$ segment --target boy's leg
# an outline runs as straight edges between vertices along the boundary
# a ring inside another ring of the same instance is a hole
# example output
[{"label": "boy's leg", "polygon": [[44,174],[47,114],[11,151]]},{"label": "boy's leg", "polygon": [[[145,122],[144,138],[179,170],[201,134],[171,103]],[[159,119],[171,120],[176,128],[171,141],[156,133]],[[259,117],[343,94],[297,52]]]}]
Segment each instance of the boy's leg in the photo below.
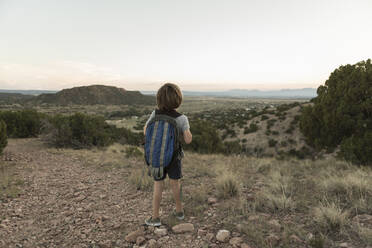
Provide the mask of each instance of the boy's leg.
[{"label": "boy's leg", "polygon": [[153,200],[153,212],[152,216],[154,220],[155,219],[159,218],[159,214],[160,204],[162,198],[163,184],[163,180],[161,181],[154,181],[154,185]]},{"label": "boy's leg", "polygon": [[169,179],[170,181],[171,186],[176,205],[176,212],[180,213],[181,212],[183,211],[182,203],[180,197],[180,180],[178,179]]}]

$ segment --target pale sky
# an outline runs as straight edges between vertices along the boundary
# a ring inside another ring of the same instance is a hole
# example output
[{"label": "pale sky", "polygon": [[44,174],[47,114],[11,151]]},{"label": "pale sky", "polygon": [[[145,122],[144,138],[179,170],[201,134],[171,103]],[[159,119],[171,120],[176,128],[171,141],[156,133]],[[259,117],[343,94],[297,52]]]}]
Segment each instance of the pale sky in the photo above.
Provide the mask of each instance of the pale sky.
[{"label": "pale sky", "polygon": [[132,90],[156,90],[163,82],[176,82],[185,90],[217,90],[238,88],[253,89],[271,89],[317,87],[325,82],[331,72],[342,64],[352,64],[372,57],[372,0],[175,0],[0,0],[0,89],[29,89],[58,90],[82,85],[99,84],[113,85]]}]

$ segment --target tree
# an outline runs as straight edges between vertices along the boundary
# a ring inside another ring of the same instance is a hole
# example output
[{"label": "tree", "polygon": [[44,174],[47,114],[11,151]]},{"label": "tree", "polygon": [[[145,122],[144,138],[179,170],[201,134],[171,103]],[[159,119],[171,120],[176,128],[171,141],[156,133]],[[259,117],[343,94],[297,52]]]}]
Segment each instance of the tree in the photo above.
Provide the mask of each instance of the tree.
[{"label": "tree", "polygon": [[7,138],[6,125],[4,121],[0,120],[0,154],[2,154],[4,148],[6,147],[7,143]]},{"label": "tree", "polygon": [[309,144],[318,149],[323,149],[332,150],[341,144],[341,154],[344,158],[359,164],[365,164],[372,163],[372,156],[360,156],[369,151],[366,146],[372,142],[368,140],[370,138],[372,130],[372,68],[371,59],[366,61],[362,61],[354,65],[349,65],[341,66],[332,72],[328,80],[321,86],[317,90],[317,97],[312,100],[313,104],[304,108],[300,121],[300,126],[301,130],[306,137]]}]

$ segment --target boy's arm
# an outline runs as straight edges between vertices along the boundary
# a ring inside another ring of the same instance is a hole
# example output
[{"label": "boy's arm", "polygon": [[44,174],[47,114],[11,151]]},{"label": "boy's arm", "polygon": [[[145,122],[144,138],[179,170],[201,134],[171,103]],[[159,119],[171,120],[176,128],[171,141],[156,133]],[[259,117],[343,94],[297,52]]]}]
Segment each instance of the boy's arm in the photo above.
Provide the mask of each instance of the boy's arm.
[{"label": "boy's arm", "polygon": [[191,129],[188,129],[184,131],[183,134],[184,140],[186,144],[190,144],[192,141],[192,134],[190,130]]}]

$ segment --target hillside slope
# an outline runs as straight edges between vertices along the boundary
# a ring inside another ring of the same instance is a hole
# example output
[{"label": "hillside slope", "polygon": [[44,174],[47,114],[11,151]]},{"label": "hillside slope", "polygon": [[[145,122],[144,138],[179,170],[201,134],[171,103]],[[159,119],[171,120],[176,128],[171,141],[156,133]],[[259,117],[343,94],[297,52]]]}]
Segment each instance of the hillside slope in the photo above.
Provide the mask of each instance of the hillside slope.
[{"label": "hillside slope", "polygon": [[[359,248],[372,246],[372,187],[369,182],[372,172],[370,168],[360,168],[334,159],[313,161],[263,159],[241,156],[203,155],[187,152],[183,163],[183,199],[186,217],[184,221],[178,221],[172,214],[174,204],[168,180],[166,180],[161,207],[162,230],[143,227],[144,219],[151,215],[152,179],[147,177],[142,155],[126,146],[115,144],[104,150],[94,149],[90,150],[58,149],[48,147],[39,139],[10,139],[4,157],[0,157],[0,217],[0,247],[59,247],[63,244],[67,247],[139,247],[144,244],[148,247],[168,248],[181,247],[199,248],[204,247],[219,247],[223,248],[238,247],[264,248],[281,247],[350,247]],[[174,227],[181,223],[189,223],[190,228],[179,234]],[[217,240],[218,232],[224,229],[230,231],[223,242]]]},{"label": "hillside slope", "polygon": [[88,86],[75,87],[68,89],[64,89],[54,94],[42,94],[31,100],[38,105],[44,103],[59,105],[70,105],[74,104],[79,105],[93,105],[97,104],[108,105],[116,105],[125,104],[129,105],[136,104],[140,105],[155,104],[155,97],[142,95],[139,91],[128,91],[122,88],[112,86],[96,85],[92,85]]}]

